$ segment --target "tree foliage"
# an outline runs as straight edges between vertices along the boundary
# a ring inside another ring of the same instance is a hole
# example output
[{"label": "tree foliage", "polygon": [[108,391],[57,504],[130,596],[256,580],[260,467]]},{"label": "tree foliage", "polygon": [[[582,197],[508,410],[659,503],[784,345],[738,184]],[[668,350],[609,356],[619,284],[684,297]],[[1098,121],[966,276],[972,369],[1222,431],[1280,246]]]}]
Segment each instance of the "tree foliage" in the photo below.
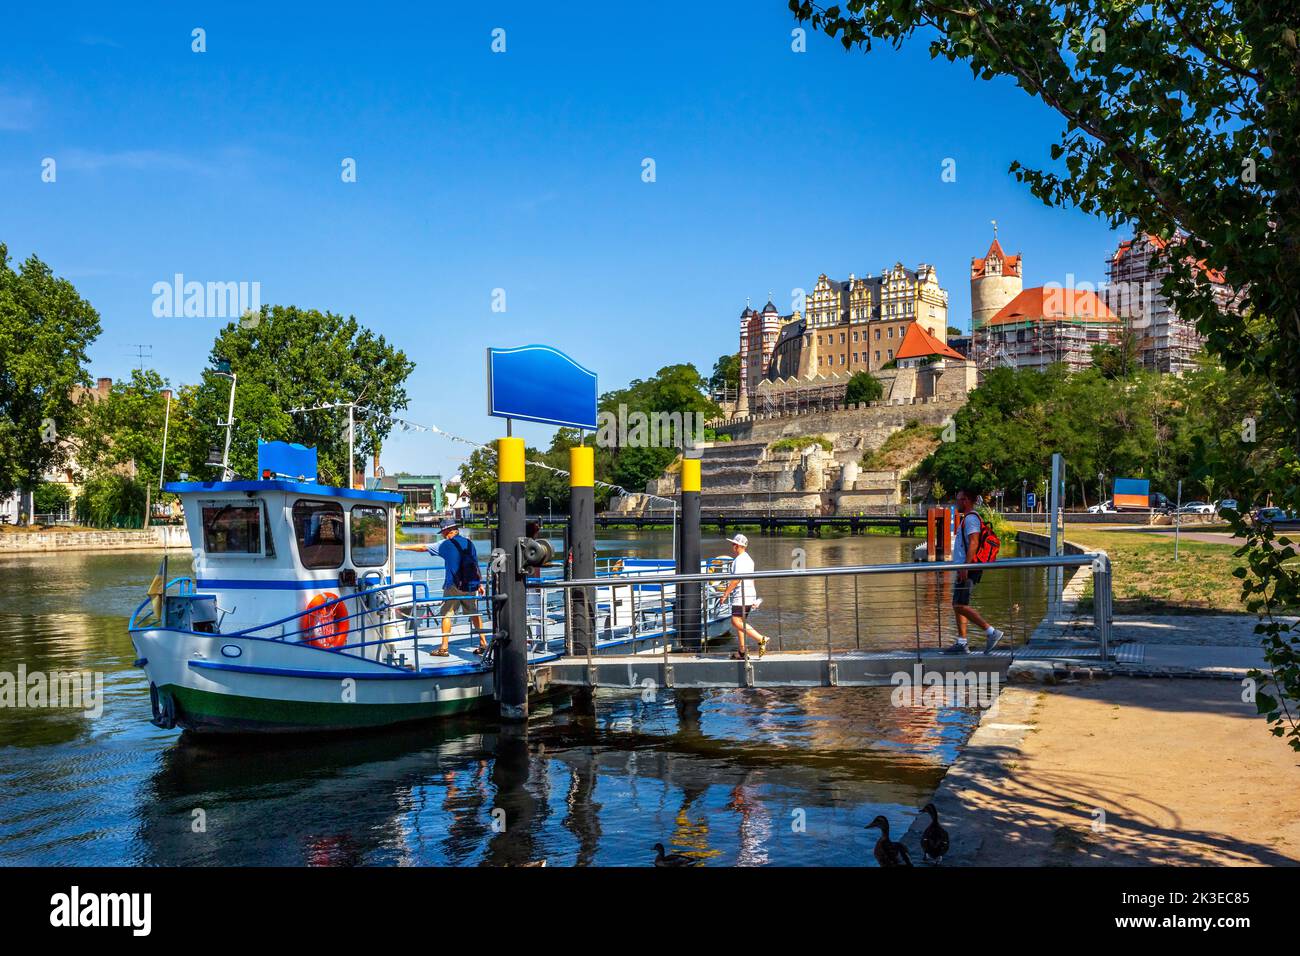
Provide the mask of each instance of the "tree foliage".
[{"label": "tree foliage", "polygon": [[850,379],[846,387],[844,400],[846,404],[854,404],[865,403],[879,400],[883,394],[883,384],[868,372],[857,372]]},{"label": "tree foliage", "polygon": [[[256,475],[257,439],[293,441],[316,447],[321,482],[348,485],[346,409],[330,409],[293,414],[289,410],[354,400],[373,411],[356,413],[355,448],[358,469],[377,451],[393,427],[386,416],[407,406],[405,383],[415,366],[402,351],[388,344],[384,337],[362,327],[355,318],[290,306],[263,306],[259,315],[227,326],[219,333],[210,353],[213,366],[224,360],[238,377],[230,463],[237,474],[247,477]],[[208,372],[194,395],[193,416],[199,425],[182,451],[193,473],[202,473],[209,446],[221,446],[223,433],[216,424],[226,418],[231,382],[226,378]]]},{"label": "tree foliage", "polygon": [[[1284,443],[1267,471],[1250,472],[1243,466],[1252,450],[1237,447],[1215,466],[1246,483],[1239,495],[1257,500],[1272,495],[1289,508],[1300,508],[1300,164],[1300,45],[1295,4],[1240,0],[1187,0],[1155,5],[1114,0],[853,0],[827,8],[809,0],[788,0],[795,17],[840,39],[845,48],[869,50],[876,41],[898,47],[919,32],[927,34],[931,56],[965,63],[983,80],[1005,77],[1064,118],[1064,129],[1050,149],[1051,169],[1030,168],[1017,159],[1010,171],[1048,205],[1071,206],[1169,242],[1160,258],[1172,268],[1161,289],[1180,314],[1195,323],[1220,361],[1268,389],[1250,421],[1277,418]],[[1300,698],[1300,635],[1282,615],[1300,595],[1300,569],[1276,556],[1269,531],[1237,522],[1244,536],[1243,594],[1262,615],[1265,652],[1279,693],[1276,707],[1260,704],[1275,732],[1300,751],[1300,718],[1283,703]],[[1217,303],[1211,280],[1220,275],[1246,320]]]},{"label": "tree foliage", "polygon": [[99,315],[67,280],[55,277],[49,267],[33,254],[15,271],[10,267],[7,247],[0,242],[0,489],[33,490],[46,470],[63,465],[74,449],[62,438],[73,430],[77,422],[74,388],[91,384],[85,369],[88,348],[100,332]]}]

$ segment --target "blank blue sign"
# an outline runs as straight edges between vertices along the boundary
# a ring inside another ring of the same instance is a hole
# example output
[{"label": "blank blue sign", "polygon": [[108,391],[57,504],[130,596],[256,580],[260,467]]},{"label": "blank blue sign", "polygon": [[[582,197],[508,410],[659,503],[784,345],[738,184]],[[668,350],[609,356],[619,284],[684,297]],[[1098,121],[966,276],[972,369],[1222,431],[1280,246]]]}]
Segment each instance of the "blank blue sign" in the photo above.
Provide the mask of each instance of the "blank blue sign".
[{"label": "blank blue sign", "polygon": [[596,430],[597,378],[595,373],[585,368],[561,351],[545,345],[529,345],[511,349],[487,348],[488,415],[591,430]]}]

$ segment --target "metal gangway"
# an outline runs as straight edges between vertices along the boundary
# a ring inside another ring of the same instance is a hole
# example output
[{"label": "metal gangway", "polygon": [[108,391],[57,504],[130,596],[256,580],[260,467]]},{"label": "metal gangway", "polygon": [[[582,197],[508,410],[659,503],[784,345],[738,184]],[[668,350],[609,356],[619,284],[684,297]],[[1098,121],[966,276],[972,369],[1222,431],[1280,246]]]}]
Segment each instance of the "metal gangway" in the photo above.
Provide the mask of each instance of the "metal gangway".
[{"label": "metal gangway", "polygon": [[[906,680],[986,680],[995,672],[1002,679],[1016,660],[1081,660],[1100,664],[1111,657],[1112,585],[1110,561],[1104,552],[1010,559],[988,563],[907,563],[757,571],[743,574],[672,574],[654,578],[658,589],[652,598],[634,581],[623,584],[606,577],[566,580],[558,578],[529,581],[529,592],[561,592],[566,610],[577,588],[628,589],[626,603],[634,620],[642,614],[641,601],[684,601],[693,590],[680,585],[697,584],[700,604],[694,615],[679,605],[665,617],[675,623],[660,646],[633,654],[603,653],[589,646],[576,652],[569,627],[563,654],[533,668],[534,687],[567,686],[578,688],[747,688],[887,686]],[[733,630],[714,644],[675,622],[706,619],[724,584],[747,579],[771,598],[743,616],[742,623],[760,625],[768,638],[768,651],[735,660],[738,643]],[[943,647],[956,636],[950,595],[957,571],[983,573],[973,605],[992,593],[1010,617],[996,623],[1006,635],[994,651],[983,654],[984,633],[971,622],[969,654],[946,654]],[[1085,568],[1092,572],[1092,601],[1062,602],[1065,574]],[[1033,639],[1043,622],[1055,624],[1053,640]],[[789,601],[794,590],[801,596],[795,607]]]}]

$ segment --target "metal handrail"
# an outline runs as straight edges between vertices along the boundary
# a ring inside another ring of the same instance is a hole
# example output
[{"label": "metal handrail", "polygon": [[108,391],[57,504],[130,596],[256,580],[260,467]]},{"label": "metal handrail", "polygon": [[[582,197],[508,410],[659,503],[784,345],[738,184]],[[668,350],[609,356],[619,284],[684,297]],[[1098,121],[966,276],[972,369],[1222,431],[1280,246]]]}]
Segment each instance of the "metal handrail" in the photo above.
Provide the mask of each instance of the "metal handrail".
[{"label": "metal handrail", "polygon": [[[822,577],[910,573],[915,574],[967,570],[985,571],[993,569],[1079,567],[1090,565],[1097,560],[1109,561],[1104,550],[1078,555],[1061,555],[1050,557],[1014,558],[985,563],[921,562],[761,571],[737,573],[731,571],[708,573],[661,574],[656,576],[656,581],[671,584],[680,583],[715,582],[719,580],[756,580],[807,577]],[[607,577],[563,580],[541,580],[531,586],[544,589],[555,588],[593,587],[608,583]]]}]

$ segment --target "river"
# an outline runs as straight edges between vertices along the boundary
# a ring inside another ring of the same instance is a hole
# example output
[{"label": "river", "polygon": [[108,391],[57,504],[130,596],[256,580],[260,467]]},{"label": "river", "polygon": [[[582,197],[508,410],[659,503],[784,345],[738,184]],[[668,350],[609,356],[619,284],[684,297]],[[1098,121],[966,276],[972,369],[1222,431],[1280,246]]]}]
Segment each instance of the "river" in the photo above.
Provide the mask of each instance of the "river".
[{"label": "river", "polygon": [[[426,725],[335,740],[215,743],[152,727],[147,682],[137,668],[125,624],[161,560],[157,553],[71,553],[0,557],[0,672],[90,670],[104,674],[105,700],[101,716],[56,709],[0,708],[0,865],[465,865],[518,863],[648,865],[657,841],[696,854],[712,865],[873,865],[871,819],[882,812],[898,832],[910,824],[971,732],[979,714],[963,707],[892,707],[889,689],[705,691],[696,706],[681,708],[670,691],[648,700],[633,692],[599,692],[594,724],[561,709],[535,716],[525,737],[482,720]],[[951,640],[952,623],[934,583],[913,588],[910,574],[850,582],[763,582],[755,625],[787,648],[824,646],[828,625],[834,646],[905,647]],[[752,537],[751,551],[759,568],[903,562],[918,539],[864,535],[834,538]],[[989,575],[977,593],[980,606],[1019,642],[1042,613],[1041,580],[1031,571]],[[670,532],[603,532],[600,554],[670,555]],[[723,538],[705,535],[704,555],[728,554]],[[171,574],[185,573],[188,557],[172,552]],[[403,554],[406,563],[431,563],[421,554]]]}]

